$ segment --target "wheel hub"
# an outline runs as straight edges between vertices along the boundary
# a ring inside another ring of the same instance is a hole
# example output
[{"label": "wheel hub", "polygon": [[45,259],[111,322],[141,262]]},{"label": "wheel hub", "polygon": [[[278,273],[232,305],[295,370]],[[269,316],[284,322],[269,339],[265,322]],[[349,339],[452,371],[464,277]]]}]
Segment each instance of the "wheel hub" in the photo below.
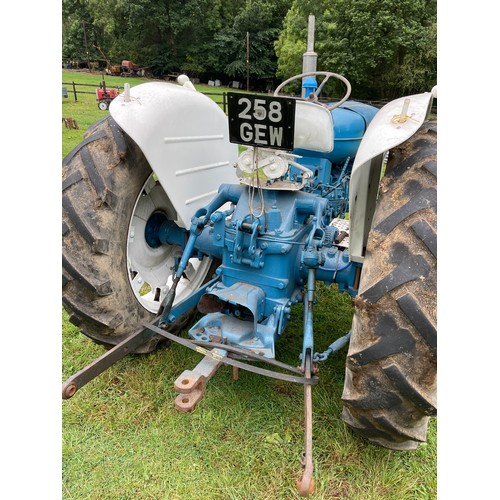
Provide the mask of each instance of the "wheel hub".
[{"label": "wheel hub", "polygon": [[162,243],[159,235],[162,224],[168,220],[165,214],[161,212],[154,212],[149,218],[146,224],[145,229],[145,235],[146,243],[152,248],[158,248]]},{"label": "wheel hub", "polygon": [[[162,227],[164,234],[166,229],[175,227],[176,213],[162,187],[152,174],[145,183],[136,201],[130,222],[127,237],[127,260],[129,281],[135,296],[139,303],[150,312],[157,313],[161,302],[171,287],[176,266],[182,254],[182,249],[180,238],[175,239],[176,243],[163,243],[160,234]],[[176,302],[180,301],[201,286],[205,278],[211,263],[211,259],[207,257],[202,260],[191,258],[177,289]]]}]

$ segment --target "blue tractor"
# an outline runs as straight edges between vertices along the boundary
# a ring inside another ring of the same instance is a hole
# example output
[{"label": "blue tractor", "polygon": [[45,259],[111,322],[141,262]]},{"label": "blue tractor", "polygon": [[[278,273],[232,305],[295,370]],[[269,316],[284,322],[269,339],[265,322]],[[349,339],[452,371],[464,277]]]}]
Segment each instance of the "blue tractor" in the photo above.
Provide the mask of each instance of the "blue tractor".
[{"label": "blue tractor", "polygon": [[[413,449],[426,439],[427,423],[436,408],[436,123],[426,121],[434,94],[430,92],[397,99],[379,109],[349,99],[350,84],[343,76],[326,72],[310,72],[285,81],[272,96],[235,92],[228,95],[229,117],[208,97],[196,91],[186,76],[180,76],[177,83],[146,83],[127,89],[110,103],[110,116],[89,127],[82,142],[63,161],[63,301],[72,321],[85,335],[109,348],[100,358],[65,382],[62,397],[68,399],[82,386],[128,353],[146,353],[174,341],[205,355],[201,363],[175,380],[178,410],[191,411],[203,395],[208,380],[222,364],[305,386],[305,449],[298,492],[306,497],[314,488],[312,450],[312,387],[319,382],[316,366],[348,343],[342,420],[370,441],[397,450]],[[356,307],[351,330],[322,353],[314,350],[314,310],[316,306],[316,284],[318,280],[350,294]],[[275,359],[276,350],[295,304],[303,304],[302,350],[297,353],[298,368]],[[320,103],[318,96],[329,78],[342,81],[347,91],[336,103]],[[280,92],[292,79],[304,80],[304,98],[284,97]],[[188,339],[178,335],[188,328]],[[193,323],[196,311],[204,315]]]}]

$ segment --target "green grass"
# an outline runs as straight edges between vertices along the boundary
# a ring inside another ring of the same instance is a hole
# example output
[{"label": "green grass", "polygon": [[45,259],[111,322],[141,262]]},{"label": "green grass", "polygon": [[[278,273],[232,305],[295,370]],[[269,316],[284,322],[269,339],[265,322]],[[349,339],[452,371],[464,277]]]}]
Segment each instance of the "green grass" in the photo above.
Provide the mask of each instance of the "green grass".
[{"label": "green grass", "polygon": [[[183,414],[175,411],[173,382],[186,369],[192,369],[201,359],[200,355],[176,344],[146,356],[133,356],[123,359],[62,404],[63,428],[63,499],[187,499],[298,499],[294,483],[300,474],[299,458],[303,448],[303,390],[301,386],[278,381],[241,371],[238,381],[232,380],[230,367],[222,367],[208,384],[205,396],[193,413]],[[436,499],[436,420],[431,421],[427,443],[414,452],[394,452],[369,444],[347,428],[340,419],[346,348],[321,365],[320,382],[313,390],[313,430],[316,491],[312,499]],[[352,316],[352,303],[348,294],[339,294],[335,288],[319,284],[318,304],[315,308],[315,342],[317,351],[324,351],[332,341],[348,331]],[[63,381],[105,351],[81,334],[62,311],[62,339]],[[63,130],[64,151],[68,152],[80,142],[86,127],[107,113],[98,110],[94,96],[80,96],[76,104],[70,98],[63,101],[63,115],[75,118],[81,128],[76,131]],[[301,350],[302,306],[294,306],[290,323],[277,346],[277,358],[298,365],[298,354]],[[63,72],[63,81],[84,81],[99,82],[99,75]],[[108,85],[123,85],[124,78],[106,78]],[[130,79],[131,85],[139,83],[140,79]]]}]

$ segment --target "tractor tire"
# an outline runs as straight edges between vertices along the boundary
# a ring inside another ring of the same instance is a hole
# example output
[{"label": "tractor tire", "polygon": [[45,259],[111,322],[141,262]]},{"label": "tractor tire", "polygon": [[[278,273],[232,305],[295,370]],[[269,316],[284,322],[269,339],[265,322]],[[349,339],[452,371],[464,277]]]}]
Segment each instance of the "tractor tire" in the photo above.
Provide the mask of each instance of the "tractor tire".
[{"label": "tractor tire", "polygon": [[102,100],[98,102],[98,108],[103,111],[104,111],[108,110],[109,106],[107,102],[103,100]]},{"label": "tractor tire", "polygon": [[369,236],[359,289],[359,294],[354,300],[355,309],[347,358],[345,383],[342,399],[344,405],[342,418],[346,424],[371,442],[395,450],[411,450],[426,440],[429,418],[436,414],[436,375],[437,357],[436,304],[437,298],[436,279],[437,257],[436,219],[437,171],[436,157],[437,141],[437,126],[435,122],[425,122],[415,135],[390,152],[385,175],[381,182],[378,202]]},{"label": "tractor tire", "polygon": [[[145,223],[151,215],[160,213],[169,220],[175,220],[176,213],[140,149],[119,127],[109,115],[94,124],[86,131],[83,141],[63,159],[62,181],[62,257],[63,263],[62,286],[62,301],[71,322],[96,343],[112,347],[138,329],[142,323],[152,321],[157,314],[161,301],[167,292],[172,279],[172,269],[182,252],[181,246],[164,245],[152,249],[145,240]],[[216,263],[207,257],[202,260],[191,259],[184,275],[177,287],[176,301],[184,299],[195,291],[214,274]],[[196,311],[192,310],[189,314],[182,315],[171,325],[170,332],[177,333],[186,326]],[[164,339],[159,336],[135,352],[150,352]]]}]

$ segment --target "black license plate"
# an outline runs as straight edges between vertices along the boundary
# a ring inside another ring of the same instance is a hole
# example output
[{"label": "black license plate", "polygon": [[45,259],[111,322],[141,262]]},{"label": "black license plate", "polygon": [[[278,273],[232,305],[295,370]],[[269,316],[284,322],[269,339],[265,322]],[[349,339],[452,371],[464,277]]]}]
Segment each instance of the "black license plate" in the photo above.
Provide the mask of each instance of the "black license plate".
[{"label": "black license plate", "polygon": [[290,98],[237,93],[229,92],[228,97],[229,132],[230,142],[245,145],[291,151],[293,148],[295,113],[295,100]]}]

